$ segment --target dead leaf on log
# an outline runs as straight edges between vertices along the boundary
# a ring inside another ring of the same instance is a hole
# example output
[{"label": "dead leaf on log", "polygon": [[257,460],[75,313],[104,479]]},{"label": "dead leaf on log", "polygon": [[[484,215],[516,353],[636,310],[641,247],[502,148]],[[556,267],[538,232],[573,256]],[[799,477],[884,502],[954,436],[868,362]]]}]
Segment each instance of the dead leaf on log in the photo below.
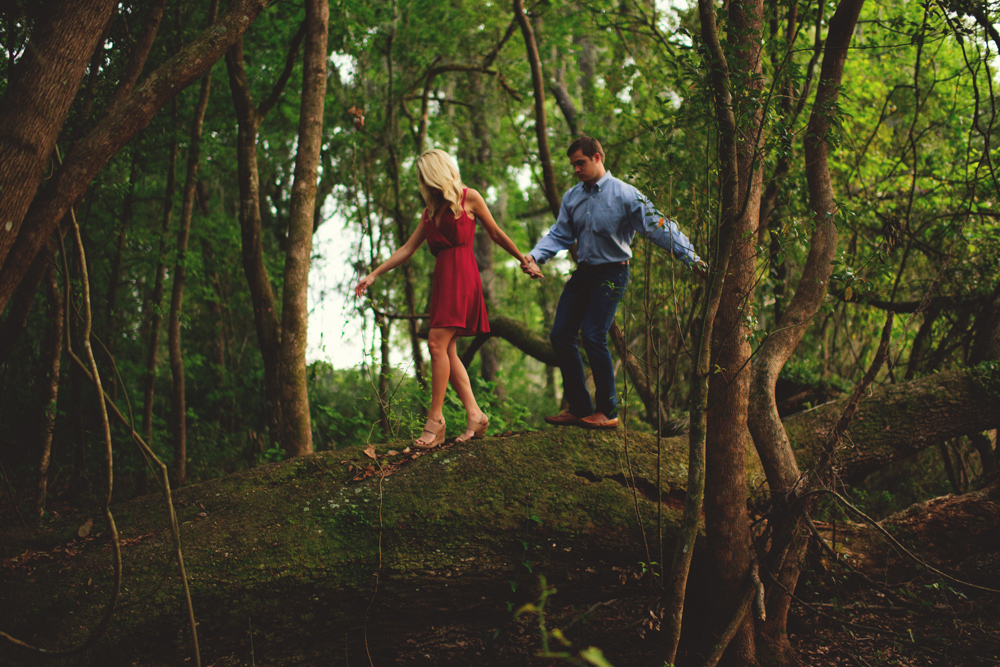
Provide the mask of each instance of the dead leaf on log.
[{"label": "dead leaf on log", "polygon": [[365,455],[372,459],[376,459],[377,457],[375,450],[374,445],[368,445],[364,450]]}]

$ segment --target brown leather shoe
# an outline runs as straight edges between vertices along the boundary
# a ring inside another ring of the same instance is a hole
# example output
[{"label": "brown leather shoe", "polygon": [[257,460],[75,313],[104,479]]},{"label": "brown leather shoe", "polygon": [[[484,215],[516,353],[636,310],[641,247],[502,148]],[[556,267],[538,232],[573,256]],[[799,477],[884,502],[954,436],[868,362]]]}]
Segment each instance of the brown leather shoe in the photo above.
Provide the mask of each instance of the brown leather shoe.
[{"label": "brown leather shoe", "polygon": [[581,418],[574,415],[568,410],[565,410],[557,415],[544,417],[544,421],[553,425],[562,426],[581,425]]},{"label": "brown leather shoe", "polygon": [[599,429],[612,429],[617,428],[620,420],[616,417],[609,419],[602,412],[597,412],[580,420],[580,424],[588,428]]}]

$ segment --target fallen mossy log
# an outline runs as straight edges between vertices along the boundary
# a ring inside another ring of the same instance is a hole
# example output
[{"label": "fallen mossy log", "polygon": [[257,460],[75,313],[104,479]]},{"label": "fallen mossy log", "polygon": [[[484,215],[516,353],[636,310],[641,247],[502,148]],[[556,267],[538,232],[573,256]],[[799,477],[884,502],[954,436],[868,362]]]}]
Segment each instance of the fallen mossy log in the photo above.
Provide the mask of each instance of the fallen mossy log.
[{"label": "fallen mossy log", "polygon": [[[662,505],[657,506],[655,440],[647,435],[589,431],[570,428],[487,439],[434,451],[403,463],[380,445],[376,461],[355,450],[336,450],[261,467],[180,490],[175,494],[205,665],[233,654],[264,664],[356,664],[371,653],[381,665],[398,657],[401,639],[417,625],[425,628],[477,617],[477,632],[489,634],[510,621],[512,606],[534,599],[537,574],[545,573],[567,599],[576,595],[585,606],[630,594],[622,579],[633,581],[644,563],[662,562],[656,521],[663,519],[664,553],[669,554],[686,482],[687,436],[662,439]],[[38,646],[53,649],[73,647],[102,613],[112,575],[106,529],[97,517],[90,536],[79,538],[76,530],[91,517],[81,516],[53,523],[39,532],[0,528],[0,599],[0,629]],[[40,660],[7,645],[0,646],[0,664],[178,665],[189,652],[184,608],[161,498],[151,495],[115,507],[123,543],[124,575],[122,600],[108,636],[81,661]],[[864,400],[850,430],[850,446],[838,455],[842,472],[856,477],[943,438],[988,429],[997,413],[996,394],[970,373],[954,372],[878,390]],[[785,425],[801,452],[817,451],[843,408],[835,403],[787,419]],[[507,664],[475,654],[464,654],[457,664]],[[383,466],[388,476],[370,476]]]},{"label": "fallen mossy log", "polygon": [[[400,464],[403,454],[371,460],[358,451],[331,451],[266,466],[178,490],[175,496],[205,665],[228,654],[255,655],[256,664],[274,664],[291,637],[332,659],[321,664],[361,664],[367,652],[392,660],[402,628],[434,617],[449,618],[479,614],[501,626],[511,618],[510,606],[532,600],[538,573],[545,573],[569,595],[586,581],[610,588],[642,563],[660,559],[657,530],[655,439],[623,433],[560,429],[451,446]],[[111,576],[106,529],[97,516],[90,536],[80,539],[75,532],[90,517],[82,516],[30,534],[4,528],[2,543],[0,628],[32,644],[52,649],[72,647],[85,634],[105,605]],[[184,611],[161,498],[148,496],[115,507],[123,546],[124,574],[122,600],[108,636],[84,659],[64,664],[178,664],[189,651]],[[671,538],[685,472],[685,450],[665,451],[663,459],[664,536]],[[34,664],[34,659],[18,649],[0,645],[0,664]],[[379,469],[383,465],[391,474],[354,481]],[[636,507],[646,528],[644,540]],[[367,618],[367,648],[362,640]]]},{"label": "fallen mossy log", "polygon": [[[948,371],[904,383],[884,385],[863,398],[835,457],[839,477],[848,484],[856,484],[873,472],[895,461],[903,459],[944,440],[997,428],[1000,423],[1000,392],[996,391],[995,381],[981,372]],[[815,455],[823,449],[830,431],[843,411],[847,398],[790,417],[783,422],[798,458],[800,470],[808,470]]]}]

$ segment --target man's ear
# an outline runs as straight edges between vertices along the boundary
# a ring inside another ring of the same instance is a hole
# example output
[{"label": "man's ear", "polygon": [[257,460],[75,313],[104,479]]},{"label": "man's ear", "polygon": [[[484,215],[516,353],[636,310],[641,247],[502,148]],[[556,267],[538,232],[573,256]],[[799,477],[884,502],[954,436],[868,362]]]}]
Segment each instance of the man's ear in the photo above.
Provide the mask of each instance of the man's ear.
[{"label": "man's ear", "polygon": [[597,163],[603,162],[603,155],[599,152],[595,152],[595,153],[592,159],[595,162],[599,162]]}]

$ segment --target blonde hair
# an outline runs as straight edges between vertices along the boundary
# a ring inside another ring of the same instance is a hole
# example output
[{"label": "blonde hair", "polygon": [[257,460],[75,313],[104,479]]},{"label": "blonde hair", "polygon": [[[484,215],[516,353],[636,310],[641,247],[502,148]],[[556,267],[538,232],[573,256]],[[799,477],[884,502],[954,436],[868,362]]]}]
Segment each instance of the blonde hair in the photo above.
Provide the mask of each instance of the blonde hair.
[{"label": "blonde hair", "polygon": [[447,203],[455,216],[461,215],[462,210],[461,201],[463,186],[457,166],[450,156],[445,152],[439,149],[432,149],[423,153],[417,160],[419,189],[431,215],[435,215],[442,203],[434,191],[440,192],[442,199]]}]

